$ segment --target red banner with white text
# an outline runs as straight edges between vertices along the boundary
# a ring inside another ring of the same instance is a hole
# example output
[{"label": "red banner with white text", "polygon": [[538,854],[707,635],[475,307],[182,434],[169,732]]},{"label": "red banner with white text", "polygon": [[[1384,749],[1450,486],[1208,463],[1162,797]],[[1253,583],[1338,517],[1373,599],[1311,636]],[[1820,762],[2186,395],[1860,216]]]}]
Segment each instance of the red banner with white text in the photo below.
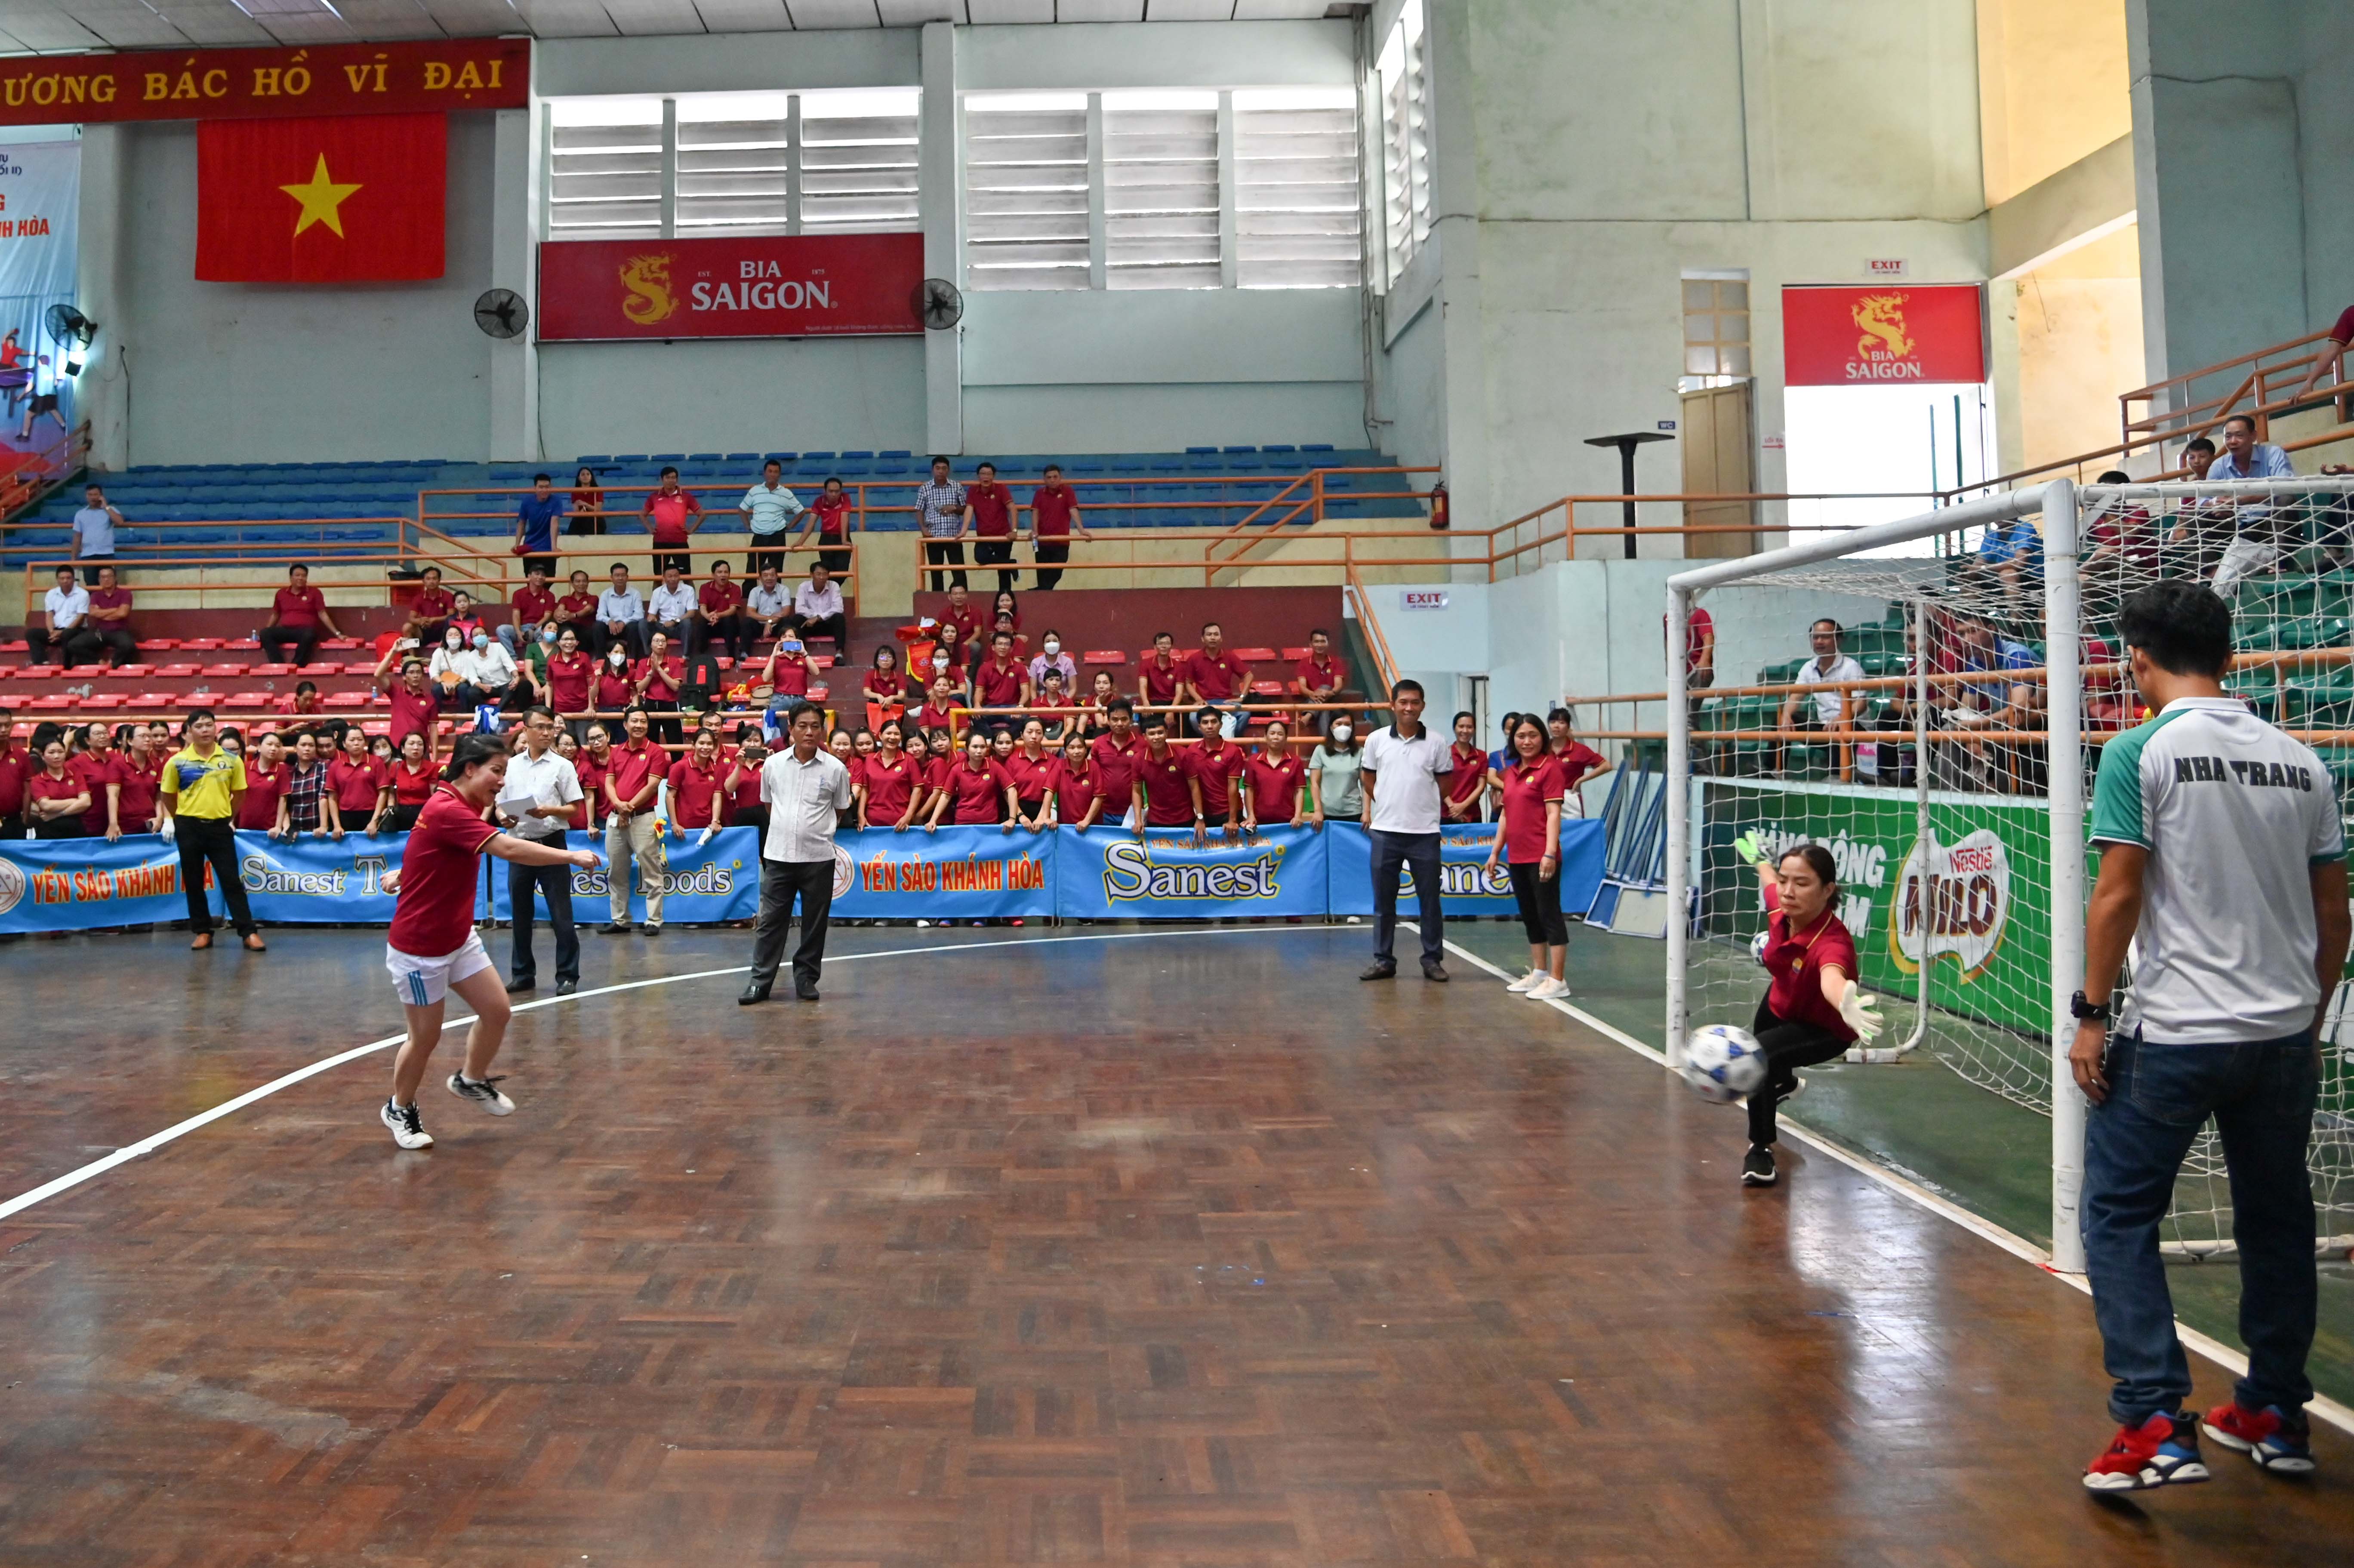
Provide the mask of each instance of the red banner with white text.
[{"label": "red banner with white text", "polygon": [[539,248],[538,337],[542,341],[573,341],[920,334],[917,298],[923,278],[923,236],[894,233],[725,238],[690,238],[548,242]]},{"label": "red banner with white text", "polygon": [[295,117],[520,108],[529,103],[531,40],[513,37],[450,39],[270,48],[210,49],[22,56],[0,60],[0,125]]},{"label": "red banner with white text", "polygon": [[1869,287],[1785,287],[1782,292],[1787,385],[1837,386],[1903,383],[1978,383],[1986,380],[1980,288],[1976,284],[1909,286],[1892,284]]}]

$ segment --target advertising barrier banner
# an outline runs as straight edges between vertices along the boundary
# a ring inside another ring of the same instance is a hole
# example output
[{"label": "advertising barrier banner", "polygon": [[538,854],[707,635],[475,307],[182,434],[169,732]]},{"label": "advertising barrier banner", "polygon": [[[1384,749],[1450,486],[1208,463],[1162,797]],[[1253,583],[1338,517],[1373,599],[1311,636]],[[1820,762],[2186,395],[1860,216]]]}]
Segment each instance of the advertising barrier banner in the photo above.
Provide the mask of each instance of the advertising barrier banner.
[{"label": "advertising barrier banner", "polygon": [[[758,877],[757,832],[749,828],[724,829],[706,844],[700,843],[701,831],[663,839],[664,920],[686,925],[753,918],[758,913]],[[594,870],[571,870],[574,919],[580,924],[601,923],[608,918],[611,865],[603,863]],[[488,917],[512,919],[508,863],[486,854]],[[566,834],[566,848],[590,850],[603,861],[607,852],[603,835],[575,832]],[[633,864],[627,874],[631,879],[631,919],[635,923],[645,918],[642,874]],[[545,897],[537,901],[539,917],[546,918]]]},{"label": "advertising barrier banner", "polygon": [[969,825],[926,832],[864,831],[837,836],[834,914],[844,917],[963,919],[1046,917],[1056,914],[1055,867],[1061,834]]},{"label": "advertising barrier banner", "polygon": [[1198,850],[1190,831],[1149,830],[1142,840],[1123,829],[1101,827],[1087,831],[1057,829],[1056,912],[1066,916],[1094,919],[1167,919],[1314,916],[1328,913],[1327,834],[1305,828],[1268,828],[1255,838],[1230,843],[1217,832]]},{"label": "advertising barrier banner", "polygon": [[[1450,826],[1441,832],[1443,914],[1452,916],[1517,916],[1518,907],[1507,872],[1500,862],[1492,876],[1483,871],[1497,829],[1496,823]],[[1374,913],[1370,839],[1363,827],[1353,823],[1330,823],[1324,832],[1331,839],[1329,913],[1343,916],[1369,916]],[[1562,824],[1562,907],[1572,919],[1583,916],[1599,885],[1603,863],[1603,823],[1598,820],[1574,819]],[[1410,872],[1401,871],[1400,909],[1409,918],[1416,906]]]}]

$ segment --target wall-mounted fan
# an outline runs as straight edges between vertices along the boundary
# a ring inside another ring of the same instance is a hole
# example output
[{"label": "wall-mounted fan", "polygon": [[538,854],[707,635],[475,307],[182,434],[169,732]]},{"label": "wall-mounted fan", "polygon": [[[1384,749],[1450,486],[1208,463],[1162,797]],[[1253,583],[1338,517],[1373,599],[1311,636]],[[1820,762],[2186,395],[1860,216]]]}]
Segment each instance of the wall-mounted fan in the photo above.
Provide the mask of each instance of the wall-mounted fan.
[{"label": "wall-mounted fan", "polygon": [[916,292],[913,301],[914,309],[925,327],[933,330],[945,330],[954,327],[960,321],[963,306],[960,291],[949,281],[938,279],[926,279]]},{"label": "wall-mounted fan", "polygon": [[78,376],[83,367],[85,348],[94,340],[97,325],[74,307],[60,302],[50,305],[45,314],[44,323],[48,334],[65,349],[63,369],[66,376]]},{"label": "wall-mounted fan", "polygon": [[493,339],[506,340],[519,336],[528,325],[530,314],[526,302],[514,291],[503,288],[493,288],[483,292],[473,304],[472,311],[474,323],[482,332]]}]

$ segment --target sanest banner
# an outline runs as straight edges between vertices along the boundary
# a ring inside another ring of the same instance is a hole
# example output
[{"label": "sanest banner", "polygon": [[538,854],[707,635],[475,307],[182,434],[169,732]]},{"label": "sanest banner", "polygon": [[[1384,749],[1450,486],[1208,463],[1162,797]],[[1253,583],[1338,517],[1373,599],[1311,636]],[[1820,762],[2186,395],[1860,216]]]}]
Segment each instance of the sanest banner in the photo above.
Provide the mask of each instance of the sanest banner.
[{"label": "sanest banner", "polygon": [[[1483,870],[1497,830],[1496,823],[1449,826],[1441,832],[1443,913],[1449,916],[1517,916],[1519,906],[1501,861],[1492,875]],[[1330,913],[1343,916],[1373,914],[1370,839],[1361,825],[1333,822],[1325,832],[1332,840]],[[1582,916],[1599,886],[1603,863],[1603,822],[1598,820],[1575,819],[1562,823],[1562,859],[1559,868],[1564,912],[1573,918]],[[1410,919],[1416,906],[1410,873],[1401,870],[1400,911]]]},{"label": "sanest banner", "polygon": [[921,333],[915,298],[923,278],[923,237],[917,233],[550,242],[541,245],[537,331],[540,341],[891,334]]},{"label": "sanest banner", "polygon": [[529,101],[531,41],[514,37],[372,43],[283,48],[145,51],[27,56],[0,61],[0,124],[94,123],[143,121],[206,120],[524,108]]},{"label": "sanest banner", "polygon": [[1322,916],[1329,898],[1327,835],[1306,828],[1269,828],[1256,838],[1231,843],[1216,832],[1198,850],[1189,831],[1148,830],[1142,840],[1122,828],[1099,828],[1086,831],[1057,829],[1055,913],[1068,917],[1096,919],[1162,919],[1309,916]]}]

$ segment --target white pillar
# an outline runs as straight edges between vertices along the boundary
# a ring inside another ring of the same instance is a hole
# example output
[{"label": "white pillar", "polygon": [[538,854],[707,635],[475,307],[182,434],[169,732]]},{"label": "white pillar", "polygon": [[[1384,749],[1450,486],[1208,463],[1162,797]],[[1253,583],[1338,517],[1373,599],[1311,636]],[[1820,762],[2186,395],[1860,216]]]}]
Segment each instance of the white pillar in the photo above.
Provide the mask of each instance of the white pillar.
[{"label": "white pillar", "polygon": [[2041,508],[2045,565],[2052,977],[2051,989],[2052,1097],[2052,1259],[2056,1271],[2083,1274],[2085,1266],[2079,1220],[2087,1102],[2074,1084],[2068,1058],[2076,1028],[2069,1001],[2082,982],[2084,959],[2085,858],[2077,493],[2073,482],[2062,479],[2045,487]]},{"label": "white pillar", "polygon": [[[540,206],[540,139],[534,128],[535,109],[495,111],[492,286],[514,291],[536,316],[535,240]],[[535,334],[530,329],[516,338],[491,343],[490,422],[489,454],[493,461],[536,461],[542,458],[538,432],[538,380]]]},{"label": "white pillar", "polygon": [[90,424],[90,464],[111,472],[130,466],[129,385],[126,375],[133,330],[123,277],[123,187],[127,173],[128,140],[139,128],[126,124],[91,124],[83,129],[78,209],[77,303],[99,327],[74,394],[78,417]]},{"label": "white pillar", "polygon": [[[921,35],[921,104],[919,122],[919,217],[924,237],[927,277],[950,281],[962,288],[959,216],[959,111],[956,90],[955,27],[949,23],[926,23]],[[931,452],[962,452],[960,327],[926,331],[926,443]]]},{"label": "white pillar", "polygon": [[1665,781],[1667,817],[1666,871],[1668,913],[1665,950],[1666,991],[1663,1049],[1669,1066],[1678,1066],[1683,1058],[1689,1020],[1687,984],[1692,877],[1689,861],[1692,836],[1691,747],[1686,641],[1693,600],[1691,591],[1671,586],[1668,589],[1666,638],[1668,679],[1666,771]]}]

